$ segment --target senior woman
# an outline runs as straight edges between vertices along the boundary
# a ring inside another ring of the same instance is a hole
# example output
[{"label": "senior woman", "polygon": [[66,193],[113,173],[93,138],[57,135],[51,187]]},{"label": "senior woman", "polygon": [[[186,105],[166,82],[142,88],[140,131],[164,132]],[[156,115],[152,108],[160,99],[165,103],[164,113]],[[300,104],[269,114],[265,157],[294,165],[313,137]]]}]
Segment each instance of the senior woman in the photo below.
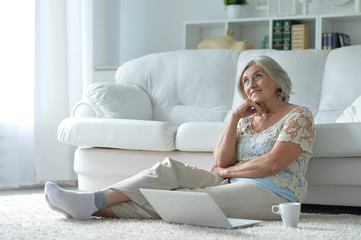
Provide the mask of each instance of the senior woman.
[{"label": "senior woman", "polygon": [[233,113],[214,150],[214,165],[210,171],[201,170],[181,163],[168,157],[151,168],[120,182],[101,191],[82,193],[65,190],[53,183],[48,182],[45,187],[45,196],[50,208],[66,216],[85,221],[93,216],[99,216],[123,218],[159,218],[159,216],[139,191],[139,188],[145,188],[207,192],[214,198],[227,217],[269,220],[280,218],[271,212],[271,206],[285,202],[302,202],[307,193],[307,183],[305,176],[309,160],[311,156],[314,139],[314,127],[312,113],[306,108],[288,103],[291,87],[291,82],[289,76],[277,62],[266,56],[260,56],[250,61],[245,67],[239,79],[238,90],[245,100]]}]

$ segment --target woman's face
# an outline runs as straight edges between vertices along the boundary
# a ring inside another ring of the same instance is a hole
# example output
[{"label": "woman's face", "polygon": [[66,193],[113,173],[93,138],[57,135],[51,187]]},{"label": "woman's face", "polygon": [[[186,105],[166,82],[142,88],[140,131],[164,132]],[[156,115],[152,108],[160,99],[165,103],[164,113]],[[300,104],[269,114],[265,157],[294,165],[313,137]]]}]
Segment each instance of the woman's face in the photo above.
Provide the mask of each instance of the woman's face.
[{"label": "woman's face", "polygon": [[252,65],[246,69],[242,77],[242,81],[244,89],[244,91],[250,100],[257,103],[260,102],[265,102],[273,98],[278,99],[277,91],[279,87],[263,69],[257,65]]}]

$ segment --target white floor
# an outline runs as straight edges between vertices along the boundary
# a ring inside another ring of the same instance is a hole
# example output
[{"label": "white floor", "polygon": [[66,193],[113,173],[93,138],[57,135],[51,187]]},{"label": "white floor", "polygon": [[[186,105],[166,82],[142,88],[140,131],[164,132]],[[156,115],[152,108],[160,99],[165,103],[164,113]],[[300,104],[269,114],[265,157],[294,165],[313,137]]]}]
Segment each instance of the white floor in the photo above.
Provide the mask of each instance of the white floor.
[{"label": "white floor", "polygon": [[16,195],[27,194],[39,193],[43,192],[43,188],[32,188],[30,189],[24,189],[8,190],[1,190],[0,192],[0,196]]},{"label": "white floor", "polygon": [[297,229],[292,228],[288,229],[283,228],[282,221],[266,221],[252,227],[228,230],[215,228],[208,228],[175,224],[170,224],[160,220],[115,219],[109,218],[93,219],[89,221],[77,221],[73,219],[66,219],[60,214],[51,210],[46,204],[42,188],[20,190],[0,191],[0,227],[0,240],[29,239],[45,240],[102,239],[119,239],[166,240],[170,239],[175,240],[182,240],[186,239],[199,240],[213,239],[226,240],[253,239],[266,239],[270,240],[277,239],[293,240],[298,239],[310,239],[325,240],[336,239],[349,240],[360,239],[361,233],[361,216],[346,214],[333,215],[325,214],[302,214]]},{"label": "white floor", "polygon": [[[29,194],[39,193],[43,193],[44,189],[43,187],[39,187],[35,188],[28,188],[20,189],[4,190],[0,190],[0,196],[18,195]],[[70,190],[77,190],[77,187],[71,186],[72,187],[66,186],[68,187],[64,187],[65,189]]]}]

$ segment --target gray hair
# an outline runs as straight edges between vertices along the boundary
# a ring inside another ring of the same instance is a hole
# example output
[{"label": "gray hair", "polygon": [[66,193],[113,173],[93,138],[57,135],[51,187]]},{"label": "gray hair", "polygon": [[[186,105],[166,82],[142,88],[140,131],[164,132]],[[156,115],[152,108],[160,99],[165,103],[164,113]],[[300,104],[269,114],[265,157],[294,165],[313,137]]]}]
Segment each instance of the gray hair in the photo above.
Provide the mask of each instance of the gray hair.
[{"label": "gray hair", "polygon": [[290,97],[292,84],[290,79],[286,71],[273,59],[267,56],[258,56],[248,62],[245,66],[239,79],[238,78],[237,88],[239,93],[244,99],[248,98],[244,90],[243,81],[242,82],[243,75],[247,68],[253,65],[256,65],[262,68],[280,88],[278,90],[278,97],[280,101],[288,102]]}]

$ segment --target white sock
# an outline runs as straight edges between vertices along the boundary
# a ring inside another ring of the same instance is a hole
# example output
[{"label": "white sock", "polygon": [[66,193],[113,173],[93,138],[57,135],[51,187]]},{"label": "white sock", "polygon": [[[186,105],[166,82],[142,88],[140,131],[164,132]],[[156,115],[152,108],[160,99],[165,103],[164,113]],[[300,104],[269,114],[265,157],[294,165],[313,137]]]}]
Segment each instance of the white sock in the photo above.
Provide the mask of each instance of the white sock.
[{"label": "white sock", "polygon": [[45,186],[45,193],[51,205],[57,209],[60,209],[62,214],[67,213],[72,217],[78,220],[87,220],[91,218],[92,214],[96,212],[101,209],[106,207],[105,199],[101,192],[92,192],[86,193],[70,191],[65,190],[61,188],[57,185],[48,181]]},{"label": "white sock", "polygon": [[61,209],[56,207],[50,202],[47,194],[45,194],[45,198],[48,205],[51,209],[60,213],[66,217],[66,218],[70,218],[71,217],[70,214],[67,213]]}]

